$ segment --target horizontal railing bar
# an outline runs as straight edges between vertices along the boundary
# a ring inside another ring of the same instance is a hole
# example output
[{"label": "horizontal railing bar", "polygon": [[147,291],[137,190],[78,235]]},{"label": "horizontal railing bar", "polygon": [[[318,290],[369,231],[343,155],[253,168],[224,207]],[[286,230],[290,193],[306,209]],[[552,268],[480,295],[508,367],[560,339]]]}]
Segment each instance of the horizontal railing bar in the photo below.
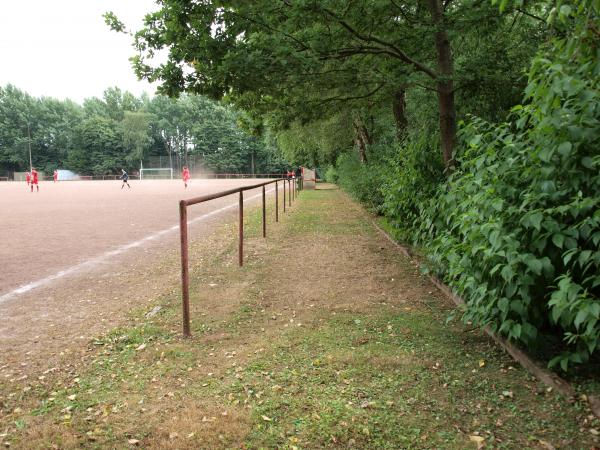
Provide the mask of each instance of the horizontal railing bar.
[{"label": "horizontal railing bar", "polygon": [[181,200],[181,202],[188,206],[212,200],[230,195],[244,191],[250,190],[270,184],[275,183],[283,179],[278,179],[276,180],[271,180],[267,182],[256,184],[255,185],[239,187],[237,188],[219,192],[213,194],[209,194],[193,198],[186,200]]}]

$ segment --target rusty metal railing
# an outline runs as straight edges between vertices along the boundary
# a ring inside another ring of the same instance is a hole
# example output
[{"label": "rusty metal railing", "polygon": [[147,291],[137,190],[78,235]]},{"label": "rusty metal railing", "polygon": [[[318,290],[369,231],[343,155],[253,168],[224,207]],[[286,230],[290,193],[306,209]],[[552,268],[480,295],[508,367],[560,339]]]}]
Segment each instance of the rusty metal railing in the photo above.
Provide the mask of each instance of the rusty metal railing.
[{"label": "rusty metal railing", "polygon": [[[293,200],[298,196],[298,190],[302,188],[301,178],[282,178],[261,183],[228,190],[180,201],[179,205],[180,217],[180,239],[181,245],[182,287],[183,331],[184,338],[191,337],[190,324],[189,291],[189,251],[188,230],[187,207],[235,194],[239,195],[238,261],[239,267],[243,266],[244,210],[244,191],[252,190],[262,186],[262,236],[266,239],[266,186],[275,183],[275,221],[279,222],[279,183],[283,182],[283,211],[286,212],[286,199],[290,208]],[[288,186],[286,198],[286,182]]]}]

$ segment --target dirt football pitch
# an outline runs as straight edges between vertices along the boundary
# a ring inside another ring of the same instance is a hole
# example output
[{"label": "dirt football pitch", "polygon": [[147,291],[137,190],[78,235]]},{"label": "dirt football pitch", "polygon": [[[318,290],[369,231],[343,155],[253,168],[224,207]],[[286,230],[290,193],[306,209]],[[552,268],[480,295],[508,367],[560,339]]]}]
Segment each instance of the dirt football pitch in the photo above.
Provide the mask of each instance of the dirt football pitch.
[{"label": "dirt football pitch", "polygon": [[[0,365],[19,361],[25,353],[31,362],[39,362],[39,353],[62,347],[111,327],[120,316],[139,301],[161,289],[179,286],[178,273],[153,273],[155,267],[167,253],[179,253],[179,216],[178,201],[264,181],[259,179],[200,180],[194,179],[186,190],[180,180],[130,180],[131,189],[121,189],[121,181],[97,181],[41,182],[40,191],[31,193],[24,182],[0,182],[0,237],[0,346],[6,350],[0,359]],[[234,222],[237,215],[238,196],[232,195],[188,208],[191,240],[200,239],[225,221]],[[246,205],[259,204],[261,188],[244,192]],[[274,198],[273,186],[267,186],[267,200]],[[231,241],[237,240],[237,234],[232,230]],[[23,365],[23,372],[33,368]]]}]

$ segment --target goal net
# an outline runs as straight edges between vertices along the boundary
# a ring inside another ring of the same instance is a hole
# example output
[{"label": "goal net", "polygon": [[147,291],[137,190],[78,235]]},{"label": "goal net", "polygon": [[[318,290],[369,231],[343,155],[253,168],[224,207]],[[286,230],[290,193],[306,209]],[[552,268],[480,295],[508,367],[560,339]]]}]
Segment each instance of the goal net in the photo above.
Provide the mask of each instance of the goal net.
[{"label": "goal net", "polygon": [[173,179],[173,168],[140,168],[140,180],[149,179]]}]

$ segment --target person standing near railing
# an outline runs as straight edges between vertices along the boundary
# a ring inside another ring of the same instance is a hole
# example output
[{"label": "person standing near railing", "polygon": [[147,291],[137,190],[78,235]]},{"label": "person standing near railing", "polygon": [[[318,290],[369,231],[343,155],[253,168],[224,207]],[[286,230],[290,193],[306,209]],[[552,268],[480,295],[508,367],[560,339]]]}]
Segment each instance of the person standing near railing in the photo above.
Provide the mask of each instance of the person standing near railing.
[{"label": "person standing near railing", "polygon": [[184,187],[187,188],[188,186],[188,182],[189,182],[191,178],[189,170],[187,166],[184,166],[182,172],[182,178],[184,183]]}]

